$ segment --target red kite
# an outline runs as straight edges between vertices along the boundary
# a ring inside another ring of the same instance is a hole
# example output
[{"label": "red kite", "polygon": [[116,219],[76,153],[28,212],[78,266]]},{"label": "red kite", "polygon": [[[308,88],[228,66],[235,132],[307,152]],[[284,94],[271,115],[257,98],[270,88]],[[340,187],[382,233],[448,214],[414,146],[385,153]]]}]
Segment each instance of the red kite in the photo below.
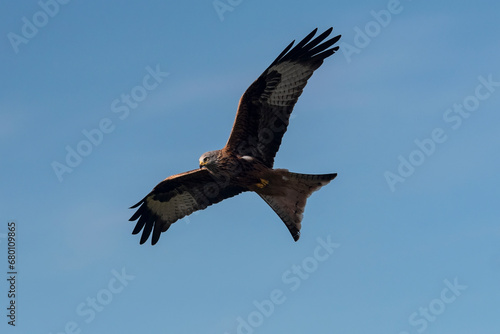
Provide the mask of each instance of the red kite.
[{"label": "red kite", "polygon": [[299,238],[302,218],[307,199],[312,193],[328,183],[336,177],[336,173],[317,175],[292,173],[285,169],[273,169],[274,159],[287,128],[292,110],[313,72],[320,67],[324,60],[338,50],[338,46],[330,48],[340,39],[340,35],[326,40],[334,28],[331,28],[313,39],[317,29],[313,31],[292,49],[294,41],[288,45],[272,63],[246,91],[240,99],[235,121],[228,142],[222,149],[205,153],[199,158],[199,169],[171,176],[162,181],[145,197],[131,208],[138,208],[130,221],[139,219],[132,233],[137,235],[142,229],[141,244],[145,243],[152,232],[151,245],[156,244],[162,232],[166,231],[174,222],[194,212],[246,191],[254,191],[271,207],[286,225],[296,242]]}]

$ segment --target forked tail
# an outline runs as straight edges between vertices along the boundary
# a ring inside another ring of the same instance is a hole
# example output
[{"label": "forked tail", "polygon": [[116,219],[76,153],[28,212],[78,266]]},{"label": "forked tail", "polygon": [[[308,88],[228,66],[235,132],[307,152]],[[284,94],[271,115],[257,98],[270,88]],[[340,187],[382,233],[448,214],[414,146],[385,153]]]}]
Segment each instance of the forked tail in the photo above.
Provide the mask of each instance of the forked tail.
[{"label": "forked tail", "polygon": [[316,175],[292,173],[285,170],[275,170],[276,174],[275,179],[270,181],[269,186],[271,189],[267,191],[258,192],[259,196],[273,209],[286,225],[296,242],[300,236],[301,223],[307,199],[313,192],[326,185],[337,176],[337,173]]}]

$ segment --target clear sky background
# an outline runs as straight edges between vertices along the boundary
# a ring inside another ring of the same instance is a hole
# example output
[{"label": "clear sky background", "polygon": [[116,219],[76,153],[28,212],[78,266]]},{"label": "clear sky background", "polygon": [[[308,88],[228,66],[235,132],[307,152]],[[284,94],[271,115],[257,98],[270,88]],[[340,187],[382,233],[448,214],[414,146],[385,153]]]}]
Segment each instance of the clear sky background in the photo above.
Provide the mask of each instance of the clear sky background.
[{"label": "clear sky background", "polygon": [[[5,333],[347,333],[413,334],[418,333],[495,333],[500,328],[500,214],[499,197],[500,51],[498,17],[500,7],[496,1],[297,1],[228,0],[214,1],[73,1],[55,6],[54,0],[3,2],[0,9],[0,148],[1,152],[0,249],[0,332]],[[276,214],[256,194],[244,193],[175,223],[156,245],[139,245],[139,237],[130,234],[135,224],[127,221],[134,211],[128,209],[165,177],[197,167],[200,154],[222,147],[228,138],[240,96],[292,39],[300,40],[317,26],[322,31],[332,26],[341,37],[341,50],[328,59],[310,80],[296,106],[274,166],[304,173],[338,172],[338,177],[308,200],[300,239],[296,244]],[[17,227],[16,328],[8,325],[7,227],[12,220]],[[121,97],[133,94],[136,98],[128,107]],[[57,174],[53,166],[67,166]]]}]

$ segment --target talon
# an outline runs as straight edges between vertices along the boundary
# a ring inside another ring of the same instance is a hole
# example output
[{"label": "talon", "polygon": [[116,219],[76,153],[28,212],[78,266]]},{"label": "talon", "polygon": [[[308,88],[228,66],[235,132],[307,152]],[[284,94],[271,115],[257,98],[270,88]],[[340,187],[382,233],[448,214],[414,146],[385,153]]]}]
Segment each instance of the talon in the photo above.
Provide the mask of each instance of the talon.
[{"label": "talon", "polygon": [[261,178],[260,180],[261,182],[256,184],[257,187],[262,188],[263,188],[269,184],[269,181]]}]

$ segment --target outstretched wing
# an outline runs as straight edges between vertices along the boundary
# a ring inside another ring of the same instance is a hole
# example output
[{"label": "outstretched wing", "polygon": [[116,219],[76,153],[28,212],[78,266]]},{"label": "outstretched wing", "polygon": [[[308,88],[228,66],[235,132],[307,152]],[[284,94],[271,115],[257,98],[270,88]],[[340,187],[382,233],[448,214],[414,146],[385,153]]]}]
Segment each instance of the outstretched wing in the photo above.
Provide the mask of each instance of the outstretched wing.
[{"label": "outstretched wing", "polygon": [[152,237],[151,241],[152,245],[156,244],[160,236],[161,232],[165,232],[174,222],[195,211],[204,209],[210,205],[217,203],[225,199],[237,195],[247,189],[231,184],[227,184],[227,180],[220,179],[216,179],[208,170],[203,168],[171,176],[161,182],[143,199],[130,208],[135,208],[139,207],[135,213],[129,220],[132,221],[139,219],[132,233],[137,234],[143,229],[142,235],[140,240],[140,244],[145,243],[152,231]]},{"label": "outstretched wing", "polygon": [[320,67],[324,60],[338,50],[339,47],[329,48],[340,39],[340,35],[325,41],[334,28],[331,28],[312,40],[318,29],[313,31],[292,49],[294,42],[287,46],[283,51],[274,61],[246,91],[241,98],[232,131],[226,145],[225,150],[233,152],[242,156],[247,155],[257,158],[269,168],[273,166],[274,160],[289,122],[289,118],[294,106],[302,92],[308,80],[316,69]]}]

